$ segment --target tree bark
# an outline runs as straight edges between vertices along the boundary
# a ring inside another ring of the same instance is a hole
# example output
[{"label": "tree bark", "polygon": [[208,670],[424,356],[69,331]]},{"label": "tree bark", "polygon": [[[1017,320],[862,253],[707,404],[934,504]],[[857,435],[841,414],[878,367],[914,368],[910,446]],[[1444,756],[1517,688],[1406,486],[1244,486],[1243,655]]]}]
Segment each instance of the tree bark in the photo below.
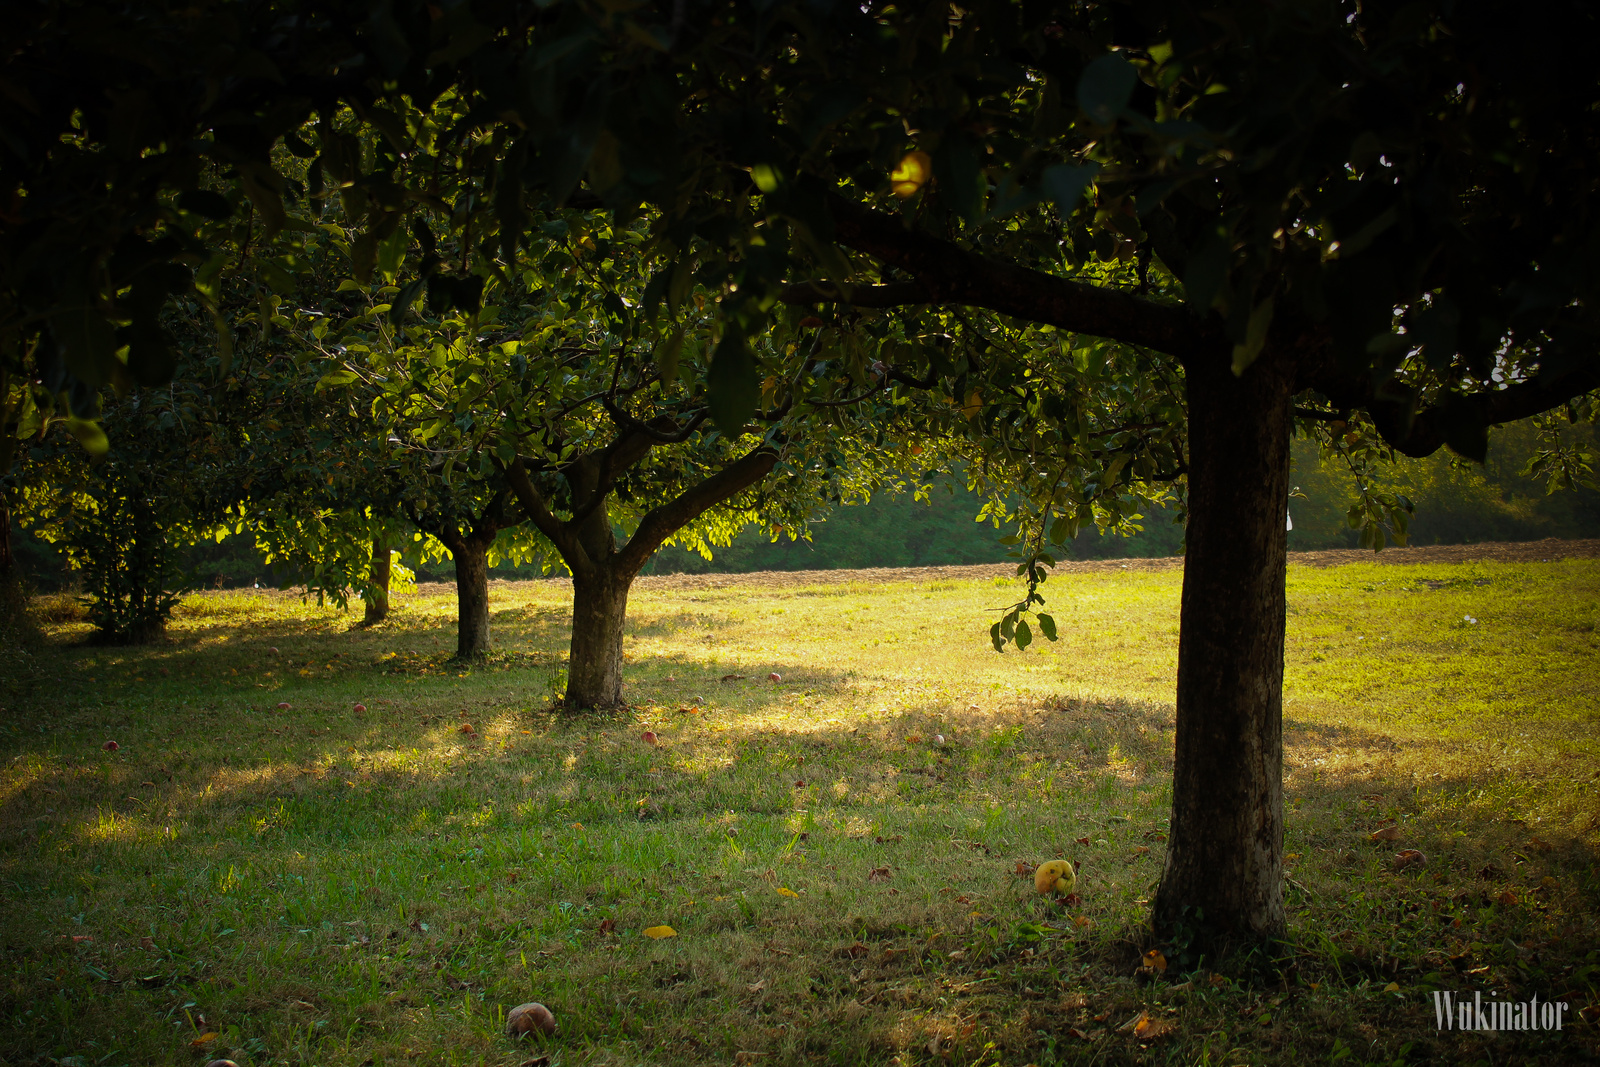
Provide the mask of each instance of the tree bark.
[{"label": "tree bark", "polygon": [[370,588],[366,597],[364,625],[372,626],[385,620],[389,612],[389,590],[391,578],[391,552],[387,541],[380,537],[373,540],[370,576]]},{"label": "tree bark", "polygon": [[450,546],[455,566],[458,595],[458,647],[456,655],[457,660],[475,660],[483,658],[488,653],[490,636],[487,581],[487,542],[475,536],[459,539]]},{"label": "tree bark", "polygon": [[0,583],[13,578],[15,566],[12,545],[11,514],[9,504],[3,491],[0,491]]},{"label": "tree bark", "polygon": [[1189,512],[1179,647],[1173,809],[1166,862],[1153,907],[1156,930],[1168,934],[1188,932],[1201,942],[1255,940],[1281,934],[1286,925],[1283,899],[1282,706],[1287,514],[1293,363],[1288,350],[1266,352],[1238,378],[1223,361],[1195,361],[1186,374],[1189,415]]},{"label": "tree bark", "polygon": [[566,705],[574,709],[615,707],[623,702],[622,648],[628,596],[634,574],[612,565],[589,568],[574,574],[573,627],[568,669]]}]

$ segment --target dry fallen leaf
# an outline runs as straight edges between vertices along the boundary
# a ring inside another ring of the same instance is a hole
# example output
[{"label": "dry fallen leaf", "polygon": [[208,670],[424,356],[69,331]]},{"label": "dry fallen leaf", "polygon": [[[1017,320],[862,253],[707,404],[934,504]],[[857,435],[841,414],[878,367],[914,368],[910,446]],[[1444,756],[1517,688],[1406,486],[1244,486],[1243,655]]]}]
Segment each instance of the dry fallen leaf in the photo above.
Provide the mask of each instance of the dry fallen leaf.
[{"label": "dry fallen leaf", "polygon": [[1396,854],[1394,861],[1394,867],[1398,870],[1413,867],[1423,867],[1427,865],[1427,858],[1421,851],[1414,849],[1405,849]]},{"label": "dry fallen leaf", "polygon": [[1080,915],[1072,916],[1072,920],[1075,925],[1080,928],[1088,927],[1091,921],[1087,917]]},{"label": "dry fallen leaf", "polygon": [[1148,1012],[1142,1012],[1117,1028],[1117,1032],[1121,1033],[1135,1031],[1140,1025],[1148,1022]]},{"label": "dry fallen leaf", "polygon": [[872,870],[869,874],[868,879],[869,883],[876,883],[888,881],[892,878],[892,873],[890,867],[884,866]]},{"label": "dry fallen leaf", "polygon": [[660,925],[648,928],[643,931],[644,935],[652,939],[657,940],[677,936],[677,932],[673,928],[668,925]]},{"label": "dry fallen leaf", "polygon": [[601,935],[610,935],[615,929],[617,921],[613,918],[606,918],[600,923],[598,928]]},{"label": "dry fallen leaf", "polygon": [[1518,902],[1518,898],[1514,891],[1508,889],[1501,893],[1497,899],[1500,904],[1507,906],[1515,906]]},{"label": "dry fallen leaf", "polygon": [[1386,826],[1369,834],[1369,840],[1376,842],[1379,841],[1391,841],[1398,840],[1401,836],[1401,832],[1399,826]]},{"label": "dry fallen leaf", "polygon": [[1091,1035],[1075,1027],[1069,1028],[1068,1032],[1069,1036],[1088,1041],[1092,1040]]},{"label": "dry fallen leaf", "polygon": [[800,895],[787,887],[778,887],[776,891],[779,895],[797,899]]},{"label": "dry fallen leaf", "polygon": [[198,1049],[203,1047],[214,1041],[219,1037],[219,1032],[205,1032],[190,1041],[191,1047]]},{"label": "dry fallen leaf", "polygon": [[869,950],[864,943],[858,941],[837,951],[837,955],[854,959],[864,958],[868,954]]},{"label": "dry fallen leaf", "polygon": [[1384,987],[1383,992],[1397,992],[1401,989],[1397,982],[1392,982]]},{"label": "dry fallen leaf", "polygon": [[765,978],[754,983],[747,985],[747,992],[754,994],[762,992],[766,987],[767,983]]},{"label": "dry fallen leaf", "polygon": [[1157,949],[1151,949],[1143,954],[1142,961],[1142,969],[1151,972],[1164,972],[1167,968],[1167,961],[1163,953]]},{"label": "dry fallen leaf", "polygon": [[1133,851],[1134,855],[1144,855],[1150,853],[1151,849],[1147,846],[1134,846]]}]

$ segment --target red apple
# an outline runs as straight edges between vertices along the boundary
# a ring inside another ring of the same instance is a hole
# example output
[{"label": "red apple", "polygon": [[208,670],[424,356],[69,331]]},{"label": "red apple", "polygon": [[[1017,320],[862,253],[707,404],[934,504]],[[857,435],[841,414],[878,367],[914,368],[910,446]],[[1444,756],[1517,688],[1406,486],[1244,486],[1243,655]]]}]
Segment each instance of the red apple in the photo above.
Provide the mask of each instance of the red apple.
[{"label": "red apple", "polygon": [[641,740],[645,743],[654,746],[658,744],[658,737],[655,732],[646,730],[642,735]]},{"label": "red apple", "polygon": [[353,710],[357,713],[364,713],[367,709],[364,704],[356,703]]},{"label": "red apple", "polygon": [[278,709],[283,710],[291,710],[291,704],[287,702],[280,702],[277,706]]},{"label": "red apple", "polygon": [[121,747],[116,740],[107,740],[102,746],[103,749],[107,751],[116,751]]},{"label": "red apple", "polygon": [[782,679],[780,674],[776,672],[772,672],[768,676],[769,681],[775,684],[780,683]]}]

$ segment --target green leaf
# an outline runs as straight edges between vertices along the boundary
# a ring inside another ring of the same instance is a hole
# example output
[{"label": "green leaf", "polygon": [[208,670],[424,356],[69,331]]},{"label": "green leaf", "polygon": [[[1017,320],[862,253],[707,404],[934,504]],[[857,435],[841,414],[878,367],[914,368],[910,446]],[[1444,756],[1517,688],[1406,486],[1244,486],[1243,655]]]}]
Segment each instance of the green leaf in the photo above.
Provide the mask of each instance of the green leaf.
[{"label": "green leaf", "polygon": [[756,409],[760,395],[760,382],[753,357],[743,336],[731,328],[719,344],[713,355],[707,376],[707,405],[712,421],[725,436],[731,438],[737,436]]},{"label": "green leaf", "polygon": [[105,433],[98,423],[70,416],[66,421],[68,429],[86,451],[95,456],[105,455],[110,447]]},{"label": "green leaf", "polygon": [[328,388],[352,383],[360,377],[352,370],[340,368],[326,374],[319,379],[316,387],[318,391]]},{"label": "green leaf", "polygon": [[779,171],[770,164],[758,163],[751,168],[752,178],[760,191],[765,194],[775,193],[781,184],[781,177]]},{"label": "green leaf", "polygon": [[670,382],[677,377],[679,361],[684,339],[684,332],[681,327],[674,330],[670,336],[661,344],[657,351],[655,361],[658,372],[663,382]]},{"label": "green leaf", "polygon": [[997,622],[991,626],[990,634],[993,647],[998,652],[1002,651],[1006,640],[1002,635],[1000,623]]},{"label": "green leaf", "polygon": [[373,272],[376,266],[378,251],[378,239],[375,233],[368,229],[357,236],[350,246],[350,255],[352,263],[352,272],[356,280],[362,285],[370,284]]},{"label": "green leaf", "polygon": [[1032,631],[1025,619],[1017,623],[1015,640],[1019,650],[1025,649],[1032,643],[1033,639]]},{"label": "green leaf", "polygon": [[228,323],[220,311],[213,309],[212,317],[218,340],[217,347],[220,373],[225,376],[231,367],[234,346],[232,332]]},{"label": "green leaf", "polygon": [[96,389],[107,381],[110,361],[114,359],[115,333],[106,319],[92,309],[85,309],[59,312],[51,318],[51,329],[62,349],[67,367],[78,380]]},{"label": "green leaf", "polygon": [[1274,299],[1270,297],[1252,310],[1247,324],[1245,340],[1233,348],[1232,372],[1238,377],[1258,357],[1267,337],[1273,316],[1274,306]]},{"label": "green leaf", "polygon": [[230,218],[234,211],[234,205],[219,193],[207,190],[188,190],[180,194],[177,205],[182,210],[201,215],[214,221],[224,221]]},{"label": "green leaf", "polygon": [[427,277],[420,277],[407,283],[400,291],[392,302],[388,315],[391,326],[399,327],[404,315],[414,303],[427,281]]},{"label": "green leaf", "polygon": [[1091,120],[1102,126],[1110,126],[1127,105],[1138,80],[1137,70],[1119,54],[1112,53],[1096,58],[1083,72],[1077,86],[1077,102]]},{"label": "green leaf", "polygon": [[1065,219],[1073,214],[1084,194],[1101,169],[1100,164],[1093,162],[1076,166],[1060,164],[1046,168],[1041,177],[1040,187],[1045,196],[1055,203],[1061,217]]},{"label": "green leaf", "polygon": [[1058,639],[1056,624],[1052,616],[1048,614],[1039,613],[1037,617],[1041,631],[1047,639],[1053,642]]},{"label": "green leaf", "polygon": [[975,220],[982,215],[987,187],[987,181],[981,170],[983,149],[974,138],[963,133],[945,136],[934,154],[934,172],[940,196],[959,216],[970,221]]},{"label": "green leaf", "polygon": [[1225,284],[1232,257],[1230,242],[1225,231],[1220,229],[1212,234],[1190,255],[1183,281],[1186,298],[1198,310],[1203,312],[1213,307]]}]

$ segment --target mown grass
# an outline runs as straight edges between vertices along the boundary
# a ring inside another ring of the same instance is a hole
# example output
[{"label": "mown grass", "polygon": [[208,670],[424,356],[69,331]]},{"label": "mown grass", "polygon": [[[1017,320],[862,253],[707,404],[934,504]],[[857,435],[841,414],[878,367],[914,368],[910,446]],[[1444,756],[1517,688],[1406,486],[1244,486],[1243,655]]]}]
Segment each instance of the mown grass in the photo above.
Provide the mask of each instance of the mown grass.
[{"label": "mown grass", "polygon": [[[1438,1033],[1429,992],[1436,987],[1558,999],[1600,1011],[1600,742],[1600,563],[1292,568],[1286,717],[1290,942],[1274,953],[1220,962],[1150,938],[1141,925],[1161,861],[1169,792],[1179,572],[1108,571],[1062,577],[1047,586],[1064,641],[1017,656],[987,650],[988,609],[1015,596],[1005,581],[637,590],[631,607],[626,713],[576,718],[550,711],[566,639],[567,590],[550,582],[495,586],[495,656],[471,670],[451,665],[453,596],[406,597],[390,623],[364,631],[349,616],[277,594],[204,594],[185,599],[167,642],[144,650],[92,647],[69,603],[40,604],[49,643],[33,652],[39,682],[4,708],[0,820],[4,978],[0,982],[0,1059],[7,1063],[188,1064],[227,1054],[242,1064],[649,1064],[875,1064],[1575,1062],[1600,1055],[1595,1023],[1579,1019],[1560,1035]],[[1079,861],[1081,904],[1064,908],[1032,893],[1031,865],[1059,855]],[[504,1012],[527,999],[549,1004],[561,1028],[549,1042],[503,1036]],[[1135,970],[1152,946],[1171,962],[1155,981]],[[1427,866],[1395,869],[1400,847],[1423,850]],[[1370,831],[1396,824],[1401,841],[1372,843]]]}]

